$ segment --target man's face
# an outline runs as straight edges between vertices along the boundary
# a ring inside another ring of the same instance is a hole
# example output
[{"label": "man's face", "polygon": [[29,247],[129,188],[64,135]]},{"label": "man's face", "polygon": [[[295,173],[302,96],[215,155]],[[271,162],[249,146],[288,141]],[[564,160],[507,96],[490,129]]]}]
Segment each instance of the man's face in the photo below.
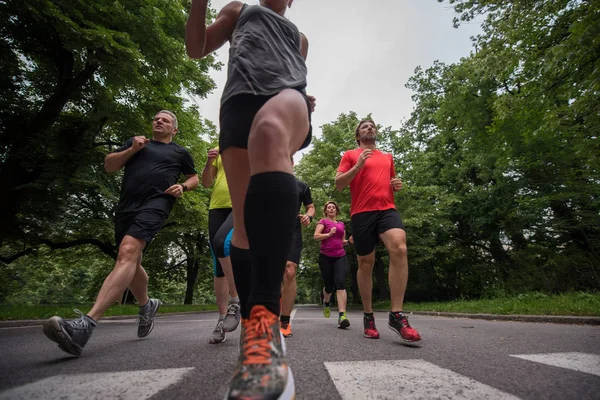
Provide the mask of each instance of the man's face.
[{"label": "man's face", "polygon": [[361,141],[375,141],[377,133],[376,131],[376,127],[373,122],[368,121],[364,122],[363,122],[359,128],[359,138],[357,138]]},{"label": "man's face", "polygon": [[154,117],[152,125],[153,133],[157,133],[165,135],[174,135],[177,131],[174,127],[174,121],[171,115],[164,113],[159,113]]}]

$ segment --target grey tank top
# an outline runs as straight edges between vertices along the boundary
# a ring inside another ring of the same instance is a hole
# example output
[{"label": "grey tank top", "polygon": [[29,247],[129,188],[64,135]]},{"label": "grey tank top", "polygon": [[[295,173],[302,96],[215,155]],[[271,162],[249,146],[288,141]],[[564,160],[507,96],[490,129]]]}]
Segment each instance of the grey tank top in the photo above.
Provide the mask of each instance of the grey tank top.
[{"label": "grey tank top", "polygon": [[301,53],[301,42],[299,30],[293,23],[264,6],[244,4],[241,11],[234,31],[230,40],[228,71],[227,81],[221,99],[221,105],[234,96],[241,94],[266,95],[273,95],[287,88],[296,88],[302,90],[306,87],[307,68]]}]

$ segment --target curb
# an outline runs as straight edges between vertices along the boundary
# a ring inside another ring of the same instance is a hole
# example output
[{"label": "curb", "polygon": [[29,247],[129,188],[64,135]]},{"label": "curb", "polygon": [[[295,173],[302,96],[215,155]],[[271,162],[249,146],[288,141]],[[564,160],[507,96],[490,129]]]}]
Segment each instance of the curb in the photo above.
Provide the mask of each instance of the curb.
[{"label": "curb", "polygon": [[[416,315],[443,317],[454,318],[481,319],[481,320],[500,321],[526,322],[543,323],[567,324],[576,325],[585,325],[600,326],[600,317],[584,316],[563,316],[541,315],[511,315],[489,314],[476,314],[462,313],[440,312],[415,311],[410,313]],[[385,310],[377,310],[381,312]]]},{"label": "curb", "polygon": [[[0,321],[0,329],[4,328],[27,327],[37,326],[41,326],[46,319],[36,319],[34,320],[14,320]],[[192,311],[184,312],[162,313],[158,313],[157,318],[172,316],[182,315],[197,314],[215,312],[215,310],[207,310],[205,311]],[[112,320],[124,320],[133,319],[137,318],[137,315],[122,315],[120,316],[113,316],[103,317],[100,323],[105,320],[111,321]]]}]

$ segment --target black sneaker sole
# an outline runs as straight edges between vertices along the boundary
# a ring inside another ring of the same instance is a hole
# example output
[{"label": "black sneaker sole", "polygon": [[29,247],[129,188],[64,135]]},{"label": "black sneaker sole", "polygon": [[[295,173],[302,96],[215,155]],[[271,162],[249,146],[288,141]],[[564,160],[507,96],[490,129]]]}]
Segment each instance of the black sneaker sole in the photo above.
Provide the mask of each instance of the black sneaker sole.
[{"label": "black sneaker sole", "polygon": [[391,326],[389,325],[388,324],[388,328],[398,335],[399,338],[405,343],[412,344],[416,344],[421,342],[421,339],[414,341],[408,340],[402,337],[399,331]]},{"label": "black sneaker sole", "polygon": [[350,325],[349,321],[347,319],[342,321],[341,322],[338,326],[339,329],[345,329],[349,327]]},{"label": "black sneaker sole", "polygon": [[68,333],[63,329],[61,324],[62,318],[55,316],[44,322],[43,327],[43,331],[45,336],[49,339],[57,343],[59,348],[67,353],[77,356],[81,355],[83,348],[74,342]]},{"label": "black sneaker sole", "polygon": [[211,337],[209,340],[209,344],[217,344],[224,343],[226,341],[226,337],[224,338],[223,339],[223,340],[219,341],[217,340],[213,340]]}]

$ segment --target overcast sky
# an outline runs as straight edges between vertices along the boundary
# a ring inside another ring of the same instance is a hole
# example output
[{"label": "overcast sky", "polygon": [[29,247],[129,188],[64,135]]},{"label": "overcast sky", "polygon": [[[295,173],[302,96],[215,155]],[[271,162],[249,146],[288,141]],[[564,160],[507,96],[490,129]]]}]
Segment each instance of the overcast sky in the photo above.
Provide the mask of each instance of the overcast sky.
[{"label": "overcast sky", "polygon": [[[314,134],[321,135],[321,125],[336,120],[340,114],[355,111],[360,117],[372,112],[375,122],[384,126],[398,127],[413,109],[412,92],[404,87],[417,66],[428,67],[437,59],[447,63],[457,62],[462,57],[468,56],[472,48],[470,37],[480,33],[479,23],[466,24],[457,29],[452,27],[452,20],[455,14],[448,4],[432,0],[295,0],[286,15],[309,39],[309,49],[307,61],[308,73],[308,93],[316,97],[317,105],[312,117]],[[219,103],[226,77],[226,66],[220,71],[212,71],[211,75],[217,84],[216,90],[205,99],[198,100],[201,115],[211,120],[218,126]],[[217,50],[217,58],[226,64],[229,44]],[[212,0],[212,7],[219,10],[230,0]],[[258,0],[248,0],[247,4],[257,4]],[[297,154],[296,162],[302,155]]]}]

